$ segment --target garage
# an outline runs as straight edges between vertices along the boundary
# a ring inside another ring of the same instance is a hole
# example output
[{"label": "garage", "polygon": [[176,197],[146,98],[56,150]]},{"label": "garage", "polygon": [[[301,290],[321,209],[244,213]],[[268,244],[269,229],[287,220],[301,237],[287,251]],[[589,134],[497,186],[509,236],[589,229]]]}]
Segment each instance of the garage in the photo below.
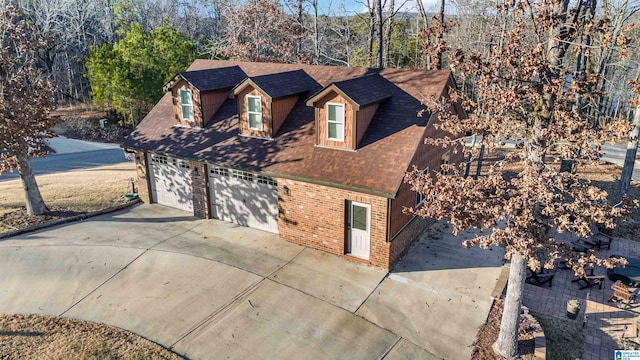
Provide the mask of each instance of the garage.
[{"label": "garage", "polygon": [[278,204],[277,181],[273,178],[240,170],[211,166],[209,168],[210,203],[213,217],[222,220],[257,229],[274,233],[278,233]]},{"label": "garage", "polygon": [[188,161],[157,154],[149,154],[148,156],[150,171],[150,179],[152,194],[152,200],[156,203],[188,211],[193,212],[193,207],[190,166]]}]

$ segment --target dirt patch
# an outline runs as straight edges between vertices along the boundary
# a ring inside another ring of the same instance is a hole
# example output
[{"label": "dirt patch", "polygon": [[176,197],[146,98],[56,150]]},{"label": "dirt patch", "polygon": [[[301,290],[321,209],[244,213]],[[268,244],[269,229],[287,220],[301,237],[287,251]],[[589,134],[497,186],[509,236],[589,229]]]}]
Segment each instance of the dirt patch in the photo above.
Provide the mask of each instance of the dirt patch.
[{"label": "dirt patch", "polygon": [[24,206],[24,195],[20,179],[0,182],[0,232],[4,232],[24,228],[33,225],[104,209],[125,203],[124,194],[131,191],[130,179],[136,176],[135,164],[127,162],[119,164],[88,169],[37,176],[36,178],[42,195],[51,212],[47,214],[38,216],[27,216]]},{"label": "dirt patch", "polygon": [[89,105],[74,105],[58,108],[53,114],[61,117],[63,122],[54,126],[53,130],[56,134],[65,136],[69,138],[91,141],[113,143],[120,143],[133,130],[129,128],[120,127],[118,119],[106,112]]},{"label": "dirt patch", "polygon": [[0,216],[0,226],[9,230],[16,230],[26,228],[30,226],[42,224],[79,215],[85,214],[87,212],[82,212],[64,209],[65,208],[52,207],[48,213],[43,215],[34,215],[32,216],[28,215],[26,209],[24,208],[8,212]]},{"label": "dirt patch", "polygon": [[0,358],[5,359],[139,359],[183,359],[185,358],[166,349],[159,345],[127,331],[106,325],[59,317],[36,315],[2,315],[0,319]]},{"label": "dirt patch", "polygon": [[[495,301],[490,311],[486,322],[479,330],[475,340],[471,360],[502,360],[504,358],[495,354],[492,348],[498,337],[504,303],[503,298]],[[522,316],[519,327],[518,344],[519,359],[524,360],[534,360],[535,343],[534,338],[535,324]]]}]

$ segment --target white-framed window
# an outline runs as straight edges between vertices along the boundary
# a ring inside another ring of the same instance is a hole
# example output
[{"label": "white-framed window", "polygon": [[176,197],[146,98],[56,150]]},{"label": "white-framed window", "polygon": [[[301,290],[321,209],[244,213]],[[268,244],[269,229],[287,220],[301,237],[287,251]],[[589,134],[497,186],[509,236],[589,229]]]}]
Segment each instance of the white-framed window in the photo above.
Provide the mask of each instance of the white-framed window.
[{"label": "white-framed window", "polygon": [[168,163],[168,159],[167,157],[162,155],[152,154],[151,159],[152,162],[162,164],[166,164]]},{"label": "white-framed window", "polygon": [[239,170],[236,170],[232,169],[231,172],[231,177],[234,178],[252,182],[254,181],[254,177],[252,173],[247,172]]},{"label": "white-framed window", "polygon": [[247,99],[247,104],[248,124],[250,129],[257,130],[263,130],[262,121],[262,115],[261,96],[255,96],[249,95],[245,98]]},{"label": "white-framed window", "polygon": [[340,141],[344,141],[344,133],[345,115],[344,104],[331,103],[327,103],[326,107],[327,117],[327,139],[330,140]]},{"label": "white-framed window", "polygon": [[229,172],[228,169],[224,168],[215,167],[215,168],[210,169],[210,172],[215,175],[218,175],[227,177],[229,176]]},{"label": "white-framed window", "polygon": [[[416,192],[416,208],[421,205],[424,201],[425,199],[425,195],[420,193],[421,192]],[[422,174],[427,175],[429,172],[429,167],[427,167],[423,170]]]},{"label": "white-framed window", "polygon": [[261,184],[270,185],[275,187],[277,186],[277,182],[276,179],[269,177],[261,175],[257,175],[257,183]]},{"label": "white-framed window", "polygon": [[180,160],[174,160],[174,165],[176,165],[181,168],[188,169],[190,168],[190,165],[188,161]]},{"label": "white-framed window", "polygon": [[448,166],[450,162],[450,151],[446,151],[441,157],[441,168],[440,173],[443,175],[448,175],[448,170],[443,169],[442,166],[444,165]]},{"label": "white-framed window", "polygon": [[182,119],[185,121],[194,122],[194,112],[193,107],[192,94],[190,90],[184,89],[180,89],[180,102],[182,115]]}]

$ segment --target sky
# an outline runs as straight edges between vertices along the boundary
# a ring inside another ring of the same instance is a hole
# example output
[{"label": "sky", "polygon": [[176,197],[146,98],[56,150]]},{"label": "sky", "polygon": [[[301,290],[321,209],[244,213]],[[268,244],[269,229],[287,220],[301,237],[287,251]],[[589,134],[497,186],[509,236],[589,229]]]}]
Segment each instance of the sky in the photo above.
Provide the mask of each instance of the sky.
[{"label": "sky", "polygon": [[[345,12],[348,14],[362,13],[367,11],[366,0],[319,0],[320,12],[324,14],[330,13],[337,14],[341,14]],[[400,11],[417,12],[415,0],[395,0],[396,8],[400,8]],[[426,12],[436,12],[439,10],[440,2],[439,0],[424,0],[423,2]],[[384,5],[385,0],[382,0]]]}]

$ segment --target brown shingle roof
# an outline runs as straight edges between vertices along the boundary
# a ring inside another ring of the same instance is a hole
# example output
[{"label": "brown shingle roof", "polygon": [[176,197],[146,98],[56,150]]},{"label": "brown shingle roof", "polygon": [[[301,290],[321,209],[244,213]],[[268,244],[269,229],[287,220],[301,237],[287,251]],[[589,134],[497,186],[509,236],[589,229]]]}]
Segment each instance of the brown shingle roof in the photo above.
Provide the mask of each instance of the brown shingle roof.
[{"label": "brown shingle roof", "polygon": [[204,160],[214,164],[264,172],[271,175],[293,178],[392,197],[396,194],[418,145],[423,141],[428,115],[418,116],[419,111],[425,109],[420,100],[427,96],[440,96],[445,88],[450,75],[450,71],[434,71],[395,69],[374,70],[365,68],[319,66],[292,64],[252,63],[212,60],[197,60],[191,65],[190,70],[226,67],[237,65],[250,77],[302,69],[314,80],[310,92],[317,92],[329,84],[359,77],[371,73],[377,73],[390,82],[389,90],[392,96],[380,105],[376,114],[355,152],[315,146],[314,109],[305,105],[303,98],[299,100],[273,140],[239,136],[236,99],[228,99],[204,129],[179,127],[174,124],[171,94],[166,94],[124,142],[124,147],[153,151],[190,159]]},{"label": "brown shingle roof", "polygon": [[230,66],[228,67],[191,71],[181,72],[179,75],[201,92],[232,88],[246,78],[247,76],[239,66]]},{"label": "brown shingle roof", "polygon": [[[281,98],[291,95],[303,93],[309,91],[314,84],[314,80],[302,70],[295,70],[286,72],[250,77],[244,81],[251,81],[273,99]],[[241,88],[244,82],[237,86]]]},{"label": "brown shingle roof", "polygon": [[361,77],[335,82],[313,95],[307,100],[307,104],[314,102],[322,97],[328,92],[335,88],[339,92],[353,101],[357,106],[357,108],[362,107],[379,102],[392,96],[392,85],[383,77],[376,73],[371,73]]}]

